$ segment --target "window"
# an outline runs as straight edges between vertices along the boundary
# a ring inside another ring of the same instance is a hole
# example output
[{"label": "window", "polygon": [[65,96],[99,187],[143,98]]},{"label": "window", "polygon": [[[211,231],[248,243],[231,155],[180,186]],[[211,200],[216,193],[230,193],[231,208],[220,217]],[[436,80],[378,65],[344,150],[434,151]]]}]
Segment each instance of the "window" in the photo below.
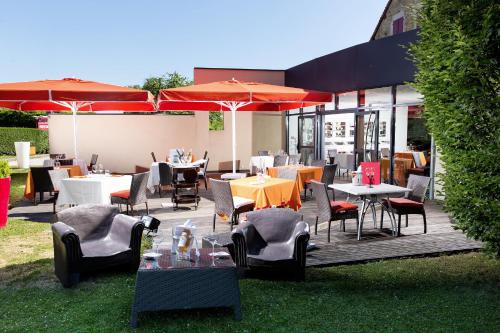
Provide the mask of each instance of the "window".
[{"label": "window", "polygon": [[338,137],[345,137],[346,133],[346,123],[344,122],[336,122],[335,129],[335,136]]},{"label": "window", "polygon": [[209,112],[209,130],[212,131],[220,131],[224,130],[224,113],[222,112],[213,111]]},{"label": "window", "polygon": [[392,21],[392,35],[395,35],[404,32],[404,14],[402,11],[397,14],[393,16]]},{"label": "window", "polygon": [[379,125],[379,136],[382,137],[386,137],[387,129],[386,127],[387,123],[386,121],[381,121]]}]

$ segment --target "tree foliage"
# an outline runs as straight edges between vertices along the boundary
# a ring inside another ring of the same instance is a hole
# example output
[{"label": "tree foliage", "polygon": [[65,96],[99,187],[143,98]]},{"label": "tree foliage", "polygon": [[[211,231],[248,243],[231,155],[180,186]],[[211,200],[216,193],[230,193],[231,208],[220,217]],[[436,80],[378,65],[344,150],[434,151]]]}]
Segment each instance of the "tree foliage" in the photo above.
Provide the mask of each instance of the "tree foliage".
[{"label": "tree foliage", "polygon": [[167,73],[164,75],[156,77],[152,77],[146,78],[141,88],[150,91],[156,98],[160,90],[163,89],[173,88],[191,85],[193,82],[186,77],[176,72],[171,73]]},{"label": "tree foliage", "polygon": [[415,87],[424,95],[427,124],[442,154],[445,172],[441,176],[445,198],[445,207],[456,223],[457,228],[463,230],[470,237],[484,241],[486,245],[486,249],[495,255],[500,257],[500,164],[498,160],[500,153],[500,101],[499,97],[500,13],[500,3],[496,0],[423,0],[419,15],[419,40],[411,49],[417,68]]},{"label": "tree foliage", "polygon": [[13,110],[0,109],[0,127],[16,127],[37,128],[37,120],[32,113],[28,112],[12,111]]}]

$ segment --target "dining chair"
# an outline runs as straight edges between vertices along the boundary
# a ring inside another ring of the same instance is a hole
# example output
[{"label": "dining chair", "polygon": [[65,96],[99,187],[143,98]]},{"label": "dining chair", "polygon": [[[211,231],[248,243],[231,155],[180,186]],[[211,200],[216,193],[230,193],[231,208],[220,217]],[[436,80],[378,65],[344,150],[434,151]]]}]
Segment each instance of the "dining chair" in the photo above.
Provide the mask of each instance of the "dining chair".
[{"label": "dining chair", "polygon": [[48,170],[49,176],[52,183],[53,191],[54,194],[53,199],[53,212],[55,215],[56,211],[56,203],[59,193],[61,183],[63,179],[65,179],[69,178],[69,174],[67,169],[57,169],[53,170]]},{"label": "dining chair", "polygon": [[199,185],[198,178],[198,173],[195,168],[190,168],[182,170],[182,181],[175,181],[173,184],[174,189],[172,198],[175,205],[174,210],[178,209],[180,204],[191,203],[195,203],[195,210],[197,209],[200,199],[198,192]]},{"label": "dining chair", "polygon": [[211,177],[210,182],[211,188],[213,195],[215,206],[213,217],[213,231],[215,231],[216,216],[218,216],[225,220],[230,220],[230,230],[232,230],[234,225],[238,223],[238,219],[240,214],[254,210],[255,204],[253,200],[237,196],[233,196],[230,184],[228,181],[212,179]]},{"label": "dining chair", "polygon": [[258,156],[269,156],[269,151],[265,150],[261,151],[258,151]]},{"label": "dining chair", "polygon": [[[333,191],[333,189],[329,188],[328,185],[329,185],[333,184],[335,175],[336,174],[337,166],[336,164],[329,164],[323,166],[323,170],[320,182],[325,184],[327,185],[327,189]],[[310,190],[312,196],[313,190],[310,185],[313,180],[314,179],[310,179],[305,181],[304,186],[304,201],[308,200],[307,199],[307,191],[308,189]]]},{"label": "dining chair", "polygon": [[92,171],[92,167],[97,164],[98,154],[92,154],[90,163],[88,169],[90,171]]},{"label": "dining chair", "polygon": [[320,160],[312,160],[310,164],[310,166],[321,167],[325,166],[326,165],[326,161],[322,159]]},{"label": "dining chair", "polygon": [[131,184],[129,190],[124,190],[111,193],[111,204],[126,204],[126,210],[127,216],[129,213],[129,205],[130,207],[130,211],[132,216],[134,213],[134,206],[144,203],[146,207],[146,213],[149,214],[148,201],[146,194],[147,184],[149,172],[142,173],[137,173],[132,175],[132,179]]},{"label": "dining chair", "polygon": [[345,219],[356,219],[357,226],[359,223],[359,219],[358,206],[354,204],[344,201],[335,201],[335,197],[333,196],[331,201],[328,195],[327,189],[327,185],[324,183],[313,181],[310,184],[315,194],[315,198],[317,206],[317,213],[315,227],[315,235],[317,235],[317,229],[319,220],[324,221],[328,221],[328,232],[327,241],[330,242],[331,221],[341,221],[342,230],[345,232]]},{"label": "dining chair", "polygon": [[382,207],[380,227],[381,229],[383,225],[384,210],[387,210],[388,214],[392,214],[389,210],[389,203],[394,213],[398,215],[398,220],[397,235],[400,236],[401,224],[401,216],[405,214],[406,222],[406,227],[408,227],[408,215],[413,214],[422,215],[424,226],[424,233],[427,233],[427,226],[426,215],[424,205],[425,197],[430,181],[430,177],[411,174],[408,179],[407,186],[405,186],[413,191],[405,193],[404,197],[400,198],[394,198],[384,199],[382,202]]},{"label": "dining chair", "polygon": [[51,193],[54,191],[52,183],[48,171],[54,168],[50,166],[48,167],[31,167],[30,169],[34,187],[33,192],[33,201],[36,206],[37,203],[36,198],[36,194],[39,193],[40,202],[43,202],[44,193],[47,192]]},{"label": "dining chair", "polygon": [[290,155],[288,160],[288,164],[291,165],[296,165],[300,163],[301,154],[300,153],[295,155]]},{"label": "dining chair", "polygon": [[297,169],[292,167],[287,167],[285,168],[279,168],[278,171],[278,178],[294,180],[294,182],[297,178]]},{"label": "dining chair", "polygon": [[151,152],[151,156],[153,160],[153,162],[157,162],[154,152]]},{"label": "dining chair", "polygon": [[171,166],[167,163],[163,162],[158,163],[159,173],[159,184],[158,188],[159,192],[159,196],[162,197],[162,187],[165,186],[169,186],[173,187],[173,181],[174,183],[173,174],[173,170]]},{"label": "dining chair", "polygon": [[205,163],[203,163],[203,167],[202,170],[198,171],[198,179],[202,179],[204,182],[206,191],[208,189],[207,178],[207,172],[209,160],[209,158],[206,158],[205,161]]},{"label": "dining chair", "polygon": [[62,153],[64,154],[58,154],[52,153],[54,154],[49,154],[49,158],[53,160],[58,159],[64,159],[66,158],[66,154]]},{"label": "dining chair", "polygon": [[283,166],[287,165],[288,156],[284,155],[275,155],[274,157],[273,166],[276,167]]}]

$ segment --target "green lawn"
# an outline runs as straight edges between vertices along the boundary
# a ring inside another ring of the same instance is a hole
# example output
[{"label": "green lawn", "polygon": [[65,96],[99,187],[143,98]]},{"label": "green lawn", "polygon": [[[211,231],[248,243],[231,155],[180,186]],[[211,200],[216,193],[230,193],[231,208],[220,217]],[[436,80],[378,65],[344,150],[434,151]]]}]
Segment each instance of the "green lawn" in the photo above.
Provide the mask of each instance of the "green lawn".
[{"label": "green lawn", "polygon": [[[498,332],[500,325],[500,299],[499,295],[500,273],[500,261],[489,259],[478,252],[459,255],[420,259],[394,260],[358,265],[308,270],[306,283],[241,280],[241,289],[243,320],[235,323],[228,309],[166,312],[140,315],[139,331],[160,332],[373,332]],[[129,332],[128,322],[133,295],[135,276],[124,273],[102,274],[81,283],[74,289],[64,290],[53,276],[51,234],[49,224],[11,220],[8,227],[0,231],[0,331],[67,332]]]},{"label": "green lawn", "polygon": [[19,201],[23,198],[27,174],[27,170],[23,169],[12,169],[11,178],[11,182],[10,197],[9,202],[13,207]]}]

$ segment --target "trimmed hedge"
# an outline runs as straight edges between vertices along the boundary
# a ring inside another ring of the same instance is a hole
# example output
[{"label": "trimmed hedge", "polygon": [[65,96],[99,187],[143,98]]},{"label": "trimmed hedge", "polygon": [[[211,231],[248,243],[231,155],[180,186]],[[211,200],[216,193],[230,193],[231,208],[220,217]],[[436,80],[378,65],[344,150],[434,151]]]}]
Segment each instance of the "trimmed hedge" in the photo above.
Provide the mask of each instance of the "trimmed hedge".
[{"label": "trimmed hedge", "polygon": [[424,96],[427,124],[442,154],[445,172],[441,175],[445,197],[445,209],[450,213],[458,228],[464,231],[468,236],[485,242],[487,252],[500,257],[500,71],[499,57],[500,51],[500,2],[496,0],[423,0],[419,16],[419,42],[411,47],[418,71],[415,86]]},{"label": "trimmed hedge", "polygon": [[1,127],[0,128],[0,154],[13,155],[15,154],[15,147],[14,142],[23,141],[27,142],[30,141],[31,145],[36,147],[37,153],[47,153],[49,150],[48,136],[48,132],[37,129],[31,128],[2,127]]},{"label": "trimmed hedge", "polygon": [[36,114],[25,112],[6,110],[0,109],[0,127],[16,127],[33,128],[37,128],[37,119],[33,116]]}]

